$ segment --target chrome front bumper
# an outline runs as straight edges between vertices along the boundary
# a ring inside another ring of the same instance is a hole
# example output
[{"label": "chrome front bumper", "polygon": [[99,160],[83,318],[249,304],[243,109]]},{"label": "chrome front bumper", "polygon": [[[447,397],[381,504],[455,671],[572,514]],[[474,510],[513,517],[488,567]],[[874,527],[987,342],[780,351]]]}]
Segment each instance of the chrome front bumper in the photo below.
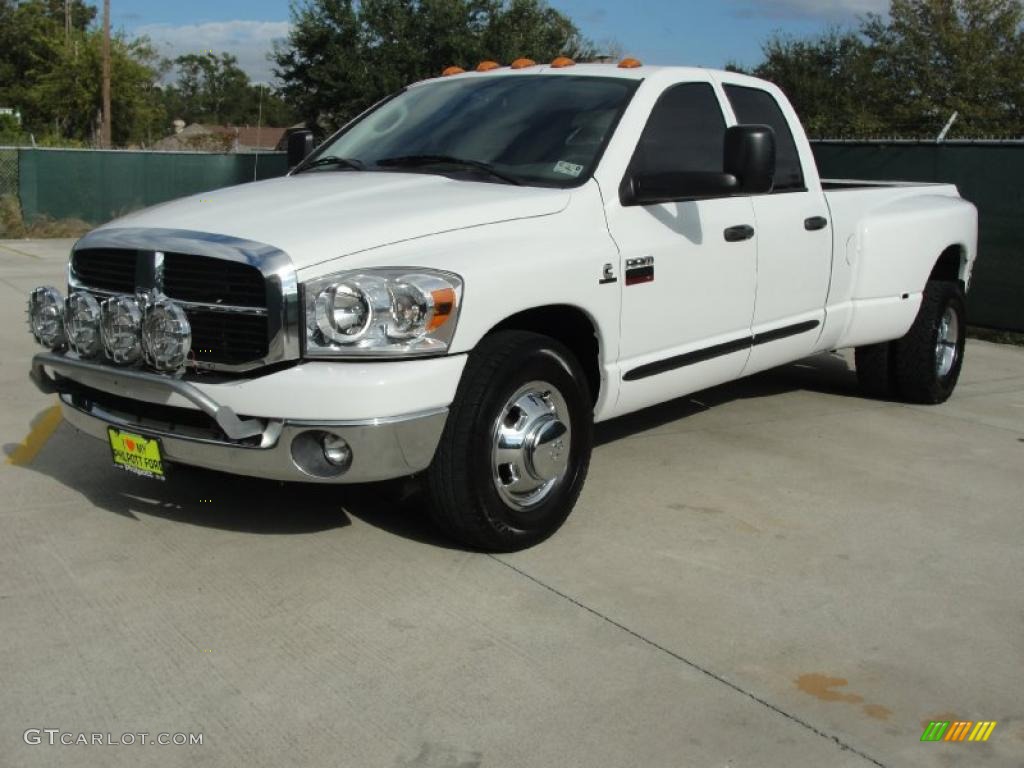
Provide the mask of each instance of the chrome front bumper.
[{"label": "chrome front bumper", "polygon": [[[64,419],[81,431],[106,442],[108,425],[160,440],[165,458],[171,462],[202,467],[242,475],[286,481],[351,484],[387,480],[414,474],[429,467],[446,423],[447,407],[401,416],[350,421],[319,421],[242,418],[187,382],[155,374],[118,368],[43,352],[33,359],[31,378],[42,392],[60,394]],[[134,418],[76,395],[78,385],[99,379],[115,380],[120,397],[152,401],[157,395],[182,397],[208,416],[222,434],[179,427],[169,423]],[[342,471],[324,464],[316,469],[314,433],[326,432],[343,438],[352,450],[351,466]]]}]

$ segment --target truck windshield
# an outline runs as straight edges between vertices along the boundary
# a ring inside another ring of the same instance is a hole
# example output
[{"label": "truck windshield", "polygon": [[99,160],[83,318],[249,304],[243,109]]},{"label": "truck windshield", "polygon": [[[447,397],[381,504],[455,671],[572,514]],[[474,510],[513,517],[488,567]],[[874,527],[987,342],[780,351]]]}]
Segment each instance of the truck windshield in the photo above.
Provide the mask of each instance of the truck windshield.
[{"label": "truck windshield", "polygon": [[298,171],[324,170],[399,171],[449,174],[502,183],[563,187],[577,186],[589,179],[621,115],[637,87],[637,81],[605,77],[520,75],[464,78],[409,88],[354,124],[312,156]]}]

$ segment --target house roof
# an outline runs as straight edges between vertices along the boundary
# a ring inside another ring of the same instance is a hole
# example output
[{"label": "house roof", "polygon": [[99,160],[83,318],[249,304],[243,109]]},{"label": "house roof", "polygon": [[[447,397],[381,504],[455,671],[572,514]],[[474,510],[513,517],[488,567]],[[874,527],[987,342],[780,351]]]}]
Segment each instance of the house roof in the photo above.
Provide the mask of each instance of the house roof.
[{"label": "house roof", "polygon": [[172,134],[155,143],[153,149],[169,151],[180,150],[209,151],[240,151],[257,149],[268,150],[276,150],[283,142],[289,128],[269,126],[231,126],[205,125],[195,123],[186,127],[179,133]]},{"label": "house roof", "polygon": [[275,149],[280,143],[288,129],[284,127],[271,127],[267,126],[257,127],[246,127],[236,128],[239,146],[266,149]]}]

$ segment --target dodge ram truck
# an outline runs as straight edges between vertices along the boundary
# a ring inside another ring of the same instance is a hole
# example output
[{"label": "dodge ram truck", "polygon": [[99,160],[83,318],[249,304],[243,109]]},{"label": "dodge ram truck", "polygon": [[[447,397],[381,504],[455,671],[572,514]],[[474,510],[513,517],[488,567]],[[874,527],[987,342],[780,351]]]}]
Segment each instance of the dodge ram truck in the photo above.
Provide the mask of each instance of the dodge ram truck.
[{"label": "dodge ram truck", "polygon": [[874,396],[938,405],[954,392],[964,359],[965,297],[977,251],[977,211],[949,185],[823,181],[795,111],[777,86],[740,74],[695,68],[576,63],[563,57],[545,66],[523,59],[504,67],[491,62],[411,85],[368,110],[314,148],[312,134],[297,132],[289,139],[289,175],[174,201],[122,217],[83,236],[70,253],[66,291],[41,286],[29,296],[30,329],[43,349],[32,360],[32,379],[43,392],[59,394],[65,419],[80,431],[109,443],[114,466],[161,480],[174,463],[281,481],[348,484],[418,476],[434,520],[450,535],[469,547],[503,552],[535,545],[559,529],[575,505],[588,472],[594,424],[822,352],[855,347],[858,381]]}]

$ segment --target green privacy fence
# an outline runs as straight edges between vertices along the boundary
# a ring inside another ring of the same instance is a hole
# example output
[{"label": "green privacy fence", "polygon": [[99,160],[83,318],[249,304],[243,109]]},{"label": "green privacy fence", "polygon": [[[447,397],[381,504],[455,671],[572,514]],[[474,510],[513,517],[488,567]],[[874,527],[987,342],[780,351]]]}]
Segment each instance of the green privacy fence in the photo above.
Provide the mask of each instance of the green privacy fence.
[{"label": "green privacy fence", "polygon": [[946,143],[814,142],[814,151],[823,177],[871,180],[899,180],[953,183],[957,185],[962,196],[978,206],[980,234],[979,255],[969,300],[969,319],[972,324],[1003,330],[1024,331],[1024,143],[950,142]]},{"label": "green privacy fence", "polygon": [[45,149],[18,149],[18,191],[23,215],[26,221],[41,216],[57,219],[78,219],[97,224],[135,210],[184,196],[242,183],[283,175],[288,168],[284,153],[250,154],[219,154],[164,152]]},{"label": "green privacy fence", "polygon": [[[1024,144],[948,143],[940,144],[824,141],[813,145],[824,178],[842,178],[949,182],[958,185],[962,195],[980,208],[980,255],[970,299],[971,322],[1003,330],[1024,331]],[[8,186],[15,183],[26,221],[41,215],[55,219],[76,218],[99,224],[127,212],[175,198],[235,184],[282,175],[286,170],[286,156],[280,152],[260,155],[78,150],[18,149],[0,153],[0,160],[9,164],[17,152],[17,175],[8,167]]]}]

